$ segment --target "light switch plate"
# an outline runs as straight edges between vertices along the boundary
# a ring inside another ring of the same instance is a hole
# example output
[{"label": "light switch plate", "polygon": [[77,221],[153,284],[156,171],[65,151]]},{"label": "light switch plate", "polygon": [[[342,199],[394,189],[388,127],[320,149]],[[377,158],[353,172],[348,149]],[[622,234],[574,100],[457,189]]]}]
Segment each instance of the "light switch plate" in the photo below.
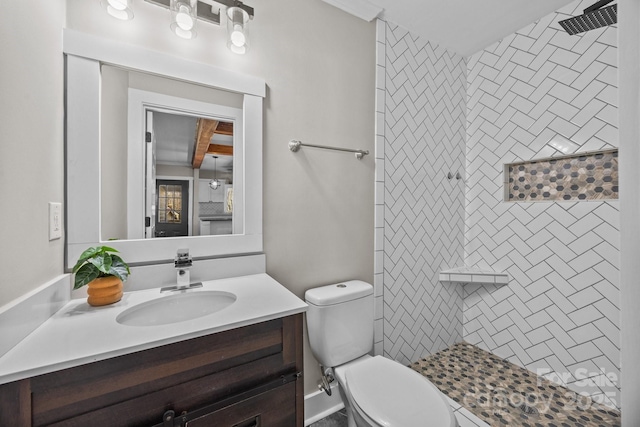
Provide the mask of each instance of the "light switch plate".
[{"label": "light switch plate", "polygon": [[49,202],[49,241],[59,239],[62,237],[62,228],[61,203]]}]

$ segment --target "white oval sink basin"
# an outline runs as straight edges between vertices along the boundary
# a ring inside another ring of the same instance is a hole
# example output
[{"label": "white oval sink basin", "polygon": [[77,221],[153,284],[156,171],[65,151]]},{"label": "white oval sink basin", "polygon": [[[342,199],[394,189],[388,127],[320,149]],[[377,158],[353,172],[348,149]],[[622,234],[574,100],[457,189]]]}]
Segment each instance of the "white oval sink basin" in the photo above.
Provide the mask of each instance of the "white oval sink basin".
[{"label": "white oval sink basin", "polygon": [[233,304],[236,300],[236,296],[232,293],[219,291],[200,291],[198,292],[182,292],[141,303],[125,310],[116,317],[116,321],[121,324],[131,326],[153,326],[170,324],[194,319],[218,312]]}]

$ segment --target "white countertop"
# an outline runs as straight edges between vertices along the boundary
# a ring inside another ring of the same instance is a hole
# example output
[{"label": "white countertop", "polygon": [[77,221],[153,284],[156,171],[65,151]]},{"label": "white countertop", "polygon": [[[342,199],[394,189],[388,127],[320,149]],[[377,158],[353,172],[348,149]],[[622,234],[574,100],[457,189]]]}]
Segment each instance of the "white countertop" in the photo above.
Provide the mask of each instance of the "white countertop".
[{"label": "white countertop", "polygon": [[203,282],[203,287],[185,291],[193,293],[212,290],[230,292],[236,295],[236,302],[220,311],[191,320],[166,325],[152,326],[126,326],[116,322],[116,317],[126,309],[143,302],[167,296],[173,293],[162,293],[157,289],[126,293],[120,302],[104,307],[90,307],[84,299],[72,300],[0,359],[0,384],[51,372],[201,336],[275,319],[306,311],[307,304],[266,274],[251,275]]}]

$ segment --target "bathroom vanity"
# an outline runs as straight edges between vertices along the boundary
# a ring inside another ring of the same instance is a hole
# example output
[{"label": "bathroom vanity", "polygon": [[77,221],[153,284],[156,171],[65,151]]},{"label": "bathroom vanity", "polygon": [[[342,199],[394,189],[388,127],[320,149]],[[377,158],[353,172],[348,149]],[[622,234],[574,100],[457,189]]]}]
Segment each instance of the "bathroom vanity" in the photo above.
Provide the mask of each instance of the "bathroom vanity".
[{"label": "bathroom vanity", "polygon": [[[22,426],[64,425],[73,426],[131,426],[135,425],[190,426],[303,426],[303,399],[302,380],[297,378],[302,373],[301,346],[302,326],[301,314],[164,346],[22,380],[0,387],[0,424]],[[175,421],[167,422],[174,415]]]},{"label": "bathroom vanity", "polygon": [[89,308],[84,301],[75,299],[0,360],[0,425],[37,426],[196,426],[279,427],[304,425],[302,365],[302,314],[307,305],[265,274],[205,282],[202,290],[186,291],[191,293],[220,291],[233,293],[237,299],[233,304],[217,312],[189,320],[161,325],[139,326],[123,325],[115,319],[129,308],[164,298],[157,289],[126,294],[121,303],[101,309]]},{"label": "bathroom vanity", "polygon": [[[89,307],[83,299],[72,300],[0,358],[0,426],[159,426],[300,427],[304,426],[302,366],[302,317],[306,304],[265,273],[262,232],[262,120],[266,83],[261,79],[132,45],[64,29],[66,123],[66,266],[69,271],[85,248],[106,242],[138,269],[126,285],[129,290],[118,303],[103,307]],[[148,142],[149,112],[180,111],[234,123],[233,146],[233,173],[234,193],[232,234],[155,239],[146,220],[153,215],[153,195],[145,193],[145,188],[155,188],[153,138]],[[102,203],[100,193],[112,179],[102,181],[101,170],[111,170],[101,154],[101,142],[124,141],[116,156],[126,153],[126,174],[120,174],[122,188],[112,193],[127,197],[114,203]],[[178,290],[172,298],[159,290],[175,272],[161,276],[175,265],[172,261],[179,248],[187,248],[200,265],[193,267],[195,280],[203,280],[201,289]],[[102,218],[120,218],[126,213],[127,234],[101,235],[103,228],[117,229],[116,225],[101,223]],[[109,104],[101,94],[121,93],[126,105]],[[122,74],[126,82],[110,88],[102,85]],[[261,274],[253,274],[254,260],[262,256]],[[102,129],[114,130],[116,136],[104,134]],[[121,127],[104,125],[114,119]],[[116,206],[114,214],[100,209]],[[27,301],[26,310],[39,310]],[[205,280],[212,277],[232,277],[227,279]],[[104,116],[106,110],[119,113]]]}]

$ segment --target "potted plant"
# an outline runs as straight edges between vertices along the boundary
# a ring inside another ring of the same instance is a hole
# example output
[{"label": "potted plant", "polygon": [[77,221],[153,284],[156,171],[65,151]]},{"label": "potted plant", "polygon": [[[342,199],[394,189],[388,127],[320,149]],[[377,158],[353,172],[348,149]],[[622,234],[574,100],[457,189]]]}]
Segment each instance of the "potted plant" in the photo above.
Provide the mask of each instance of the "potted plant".
[{"label": "potted plant", "polygon": [[88,297],[87,302],[93,306],[100,306],[114,303],[120,300],[123,294],[123,283],[128,278],[130,271],[128,266],[117,253],[117,250],[106,246],[99,246],[89,248],[82,253],[72,271],[75,273],[74,285],[74,289],[78,289],[88,284]]}]

